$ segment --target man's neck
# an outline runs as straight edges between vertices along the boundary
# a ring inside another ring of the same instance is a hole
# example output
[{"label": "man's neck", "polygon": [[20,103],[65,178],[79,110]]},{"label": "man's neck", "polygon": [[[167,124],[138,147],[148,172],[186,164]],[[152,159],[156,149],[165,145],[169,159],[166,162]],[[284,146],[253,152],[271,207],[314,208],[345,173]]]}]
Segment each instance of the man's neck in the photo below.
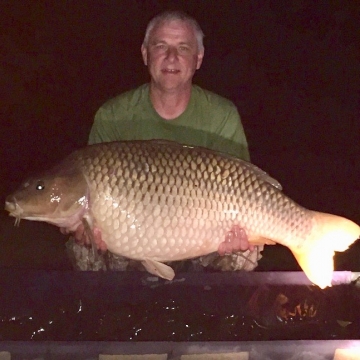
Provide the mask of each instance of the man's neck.
[{"label": "man's neck", "polygon": [[150,98],[153,105],[157,113],[163,118],[167,120],[171,120],[176,118],[184,112],[188,105],[190,100],[191,94],[191,85],[189,88],[178,91],[168,91],[166,92],[157,88],[150,83]]}]

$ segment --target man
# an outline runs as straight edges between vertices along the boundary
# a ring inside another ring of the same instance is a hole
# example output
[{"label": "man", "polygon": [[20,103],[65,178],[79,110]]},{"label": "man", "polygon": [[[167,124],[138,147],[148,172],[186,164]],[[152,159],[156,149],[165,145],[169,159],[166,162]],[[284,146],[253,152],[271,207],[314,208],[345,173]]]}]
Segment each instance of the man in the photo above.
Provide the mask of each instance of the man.
[{"label": "man", "polygon": [[[196,70],[200,68],[204,56],[203,33],[197,22],[185,13],[177,11],[169,11],[161,14],[152,19],[147,27],[145,37],[141,48],[142,58],[150,73],[150,83],[122,94],[106,102],[97,112],[89,137],[89,144],[121,140],[167,139],[194,146],[201,146],[220,151],[250,161],[246,137],[236,107],[232,102],[192,84],[192,79]],[[252,270],[260,257],[260,247],[249,246],[244,230],[235,227],[226,234],[224,241],[219,247],[219,255],[230,254],[221,258],[216,255],[201,258],[200,262],[205,266],[210,265],[227,270],[243,269]],[[239,254],[231,254],[240,250]]]},{"label": "man", "polygon": [[150,84],[146,84],[134,90],[125,93],[107,102],[98,110],[89,138],[89,144],[107,141],[161,138],[206,147],[227,153],[246,160],[250,160],[246,138],[236,107],[229,101],[213,93],[204,90],[192,84],[192,79],[196,69],[200,68],[204,56],[203,33],[195,20],[180,12],[166,12],[156,17],[149,23],[141,50],[144,63],[148,67],[151,78]]}]

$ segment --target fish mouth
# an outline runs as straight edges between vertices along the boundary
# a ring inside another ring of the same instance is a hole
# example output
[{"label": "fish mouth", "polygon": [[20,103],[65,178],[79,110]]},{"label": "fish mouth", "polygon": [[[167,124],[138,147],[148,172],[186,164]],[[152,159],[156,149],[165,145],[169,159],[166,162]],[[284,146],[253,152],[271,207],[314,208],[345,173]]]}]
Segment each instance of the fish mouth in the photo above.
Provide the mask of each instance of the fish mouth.
[{"label": "fish mouth", "polygon": [[9,212],[9,215],[15,217],[15,226],[18,226],[20,223],[22,213],[23,215],[23,210],[17,203],[15,198],[11,198],[13,199],[6,199],[5,204],[5,210]]}]

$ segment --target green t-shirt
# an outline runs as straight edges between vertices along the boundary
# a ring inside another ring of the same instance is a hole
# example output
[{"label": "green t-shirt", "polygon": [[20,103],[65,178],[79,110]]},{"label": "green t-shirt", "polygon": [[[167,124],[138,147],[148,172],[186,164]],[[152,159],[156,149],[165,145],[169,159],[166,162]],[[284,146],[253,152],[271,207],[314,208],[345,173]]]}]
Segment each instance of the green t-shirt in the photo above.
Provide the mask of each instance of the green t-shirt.
[{"label": "green t-shirt", "polygon": [[167,120],[160,117],[151,103],[149,93],[149,84],[145,84],[135,89],[124,93],[106,102],[97,112],[89,137],[89,144],[113,141],[132,140],[162,139],[175,141],[184,144],[195,146],[201,146],[226,153],[248,161],[250,160],[247,142],[246,138],[237,109],[231,101],[193,84],[190,101],[184,112],[175,119]]}]

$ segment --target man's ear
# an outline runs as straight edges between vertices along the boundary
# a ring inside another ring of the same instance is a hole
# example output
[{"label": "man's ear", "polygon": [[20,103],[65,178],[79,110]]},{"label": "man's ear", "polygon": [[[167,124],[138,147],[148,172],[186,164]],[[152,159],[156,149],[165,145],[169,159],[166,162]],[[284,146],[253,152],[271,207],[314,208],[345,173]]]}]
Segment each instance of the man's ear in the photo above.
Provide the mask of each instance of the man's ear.
[{"label": "man's ear", "polygon": [[197,58],[197,64],[196,69],[198,70],[201,66],[203,60],[204,54],[204,49],[203,49],[198,53]]},{"label": "man's ear", "polygon": [[145,44],[142,44],[141,49],[141,50],[143,61],[145,65],[146,67],[147,65],[147,48],[143,45]]}]

